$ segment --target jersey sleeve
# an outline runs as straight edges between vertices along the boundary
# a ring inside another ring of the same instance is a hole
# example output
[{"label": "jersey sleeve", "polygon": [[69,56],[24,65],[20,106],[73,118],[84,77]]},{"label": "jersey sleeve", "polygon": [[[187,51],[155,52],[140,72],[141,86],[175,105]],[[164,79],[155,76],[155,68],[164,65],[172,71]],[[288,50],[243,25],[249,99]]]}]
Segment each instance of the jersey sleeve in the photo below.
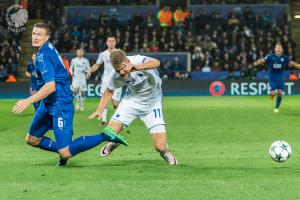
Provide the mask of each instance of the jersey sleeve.
[{"label": "jersey sleeve", "polygon": [[71,62],[70,69],[70,73],[73,74],[74,66],[74,59],[72,59]]},{"label": "jersey sleeve", "polygon": [[96,64],[101,65],[103,62],[103,55],[104,54],[100,53],[98,58]]},{"label": "jersey sleeve", "polygon": [[289,65],[291,61],[291,59],[286,55],[284,56],[286,64]]},{"label": "jersey sleeve", "polygon": [[269,63],[271,56],[270,54],[269,54],[265,56],[264,59],[267,65]]},{"label": "jersey sleeve", "polygon": [[143,71],[145,71],[145,72],[152,75],[153,76],[160,77],[159,71],[156,69],[148,69]]},{"label": "jersey sleeve", "polygon": [[90,69],[90,64],[88,59],[85,59],[85,65],[86,69]]},{"label": "jersey sleeve", "polygon": [[144,70],[143,72],[148,78],[148,80],[151,85],[155,85],[157,82],[161,82],[161,79],[159,73],[157,69],[146,69],[148,70]]},{"label": "jersey sleeve", "polygon": [[53,81],[55,81],[54,65],[52,61],[51,62],[52,56],[52,55],[48,53],[48,54],[45,52],[42,58],[39,62],[42,63],[39,66],[39,71],[41,72],[42,78],[45,83]]},{"label": "jersey sleeve", "polygon": [[134,57],[134,63],[132,64],[142,64],[152,59],[153,59],[153,58],[141,55],[137,55],[135,56]]},{"label": "jersey sleeve", "polygon": [[107,88],[110,90],[115,90],[122,87],[126,84],[126,81],[119,76],[115,71],[110,78],[108,83]]}]

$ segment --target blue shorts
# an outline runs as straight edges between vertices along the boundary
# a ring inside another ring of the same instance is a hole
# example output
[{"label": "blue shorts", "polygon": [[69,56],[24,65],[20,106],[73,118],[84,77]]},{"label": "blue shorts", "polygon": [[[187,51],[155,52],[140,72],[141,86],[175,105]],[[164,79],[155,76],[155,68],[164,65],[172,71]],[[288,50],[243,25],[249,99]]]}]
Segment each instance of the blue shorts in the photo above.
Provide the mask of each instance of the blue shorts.
[{"label": "blue shorts", "polygon": [[29,130],[29,135],[31,135],[39,138],[43,137],[48,130],[53,130],[56,142],[59,150],[64,148],[68,146],[72,141],[73,130],[73,126],[74,108],[73,103],[67,103],[62,104],[58,102],[52,103],[50,104],[42,101],[32,120]]},{"label": "blue shorts", "polygon": [[271,81],[269,82],[270,88],[271,91],[276,90],[284,90],[284,81]]}]

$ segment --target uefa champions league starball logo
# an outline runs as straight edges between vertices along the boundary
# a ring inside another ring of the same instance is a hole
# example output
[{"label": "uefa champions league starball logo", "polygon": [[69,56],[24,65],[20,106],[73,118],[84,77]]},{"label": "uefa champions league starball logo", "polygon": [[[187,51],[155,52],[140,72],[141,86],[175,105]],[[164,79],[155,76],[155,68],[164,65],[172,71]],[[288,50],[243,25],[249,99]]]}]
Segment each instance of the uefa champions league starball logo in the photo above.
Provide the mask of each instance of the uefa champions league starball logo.
[{"label": "uefa champions league starball logo", "polygon": [[25,8],[24,10],[20,5],[12,5],[6,10],[5,17],[8,24],[8,29],[14,32],[21,32],[25,30],[25,25],[28,20],[28,12]]},{"label": "uefa champions league starball logo", "polygon": [[225,92],[225,85],[221,82],[219,81],[215,81],[211,83],[209,87],[209,92],[210,90],[211,95],[216,96],[222,96]]}]

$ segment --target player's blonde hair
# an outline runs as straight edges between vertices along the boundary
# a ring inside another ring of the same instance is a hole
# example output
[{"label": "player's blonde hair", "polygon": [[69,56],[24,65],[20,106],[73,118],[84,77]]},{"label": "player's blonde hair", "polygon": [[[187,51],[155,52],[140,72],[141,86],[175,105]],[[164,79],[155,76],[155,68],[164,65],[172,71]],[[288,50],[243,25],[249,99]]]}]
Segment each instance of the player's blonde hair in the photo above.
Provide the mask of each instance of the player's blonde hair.
[{"label": "player's blonde hair", "polygon": [[125,61],[126,59],[126,54],[123,50],[119,49],[116,49],[112,51],[110,55],[110,61],[112,65],[115,69],[119,67],[121,63]]},{"label": "player's blonde hair", "polygon": [[84,54],[85,53],[83,48],[79,48],[79,49],[76,50],[79,51],[80,51]]}]

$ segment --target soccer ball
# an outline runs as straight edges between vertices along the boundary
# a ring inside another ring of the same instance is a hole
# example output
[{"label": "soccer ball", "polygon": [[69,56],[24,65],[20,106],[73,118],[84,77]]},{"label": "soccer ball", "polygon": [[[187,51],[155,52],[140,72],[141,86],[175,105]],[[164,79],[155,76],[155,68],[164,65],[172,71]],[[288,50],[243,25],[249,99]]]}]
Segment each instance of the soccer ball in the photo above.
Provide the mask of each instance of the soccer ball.
[{"label": "soccer ball", "polygon": [[283,162],[288,160],[291,155],[292,151],[291,146],[286,142],[282,140],[279,140],[272,143],[269,149],[269,154],[272,159],[277,162]]}]

